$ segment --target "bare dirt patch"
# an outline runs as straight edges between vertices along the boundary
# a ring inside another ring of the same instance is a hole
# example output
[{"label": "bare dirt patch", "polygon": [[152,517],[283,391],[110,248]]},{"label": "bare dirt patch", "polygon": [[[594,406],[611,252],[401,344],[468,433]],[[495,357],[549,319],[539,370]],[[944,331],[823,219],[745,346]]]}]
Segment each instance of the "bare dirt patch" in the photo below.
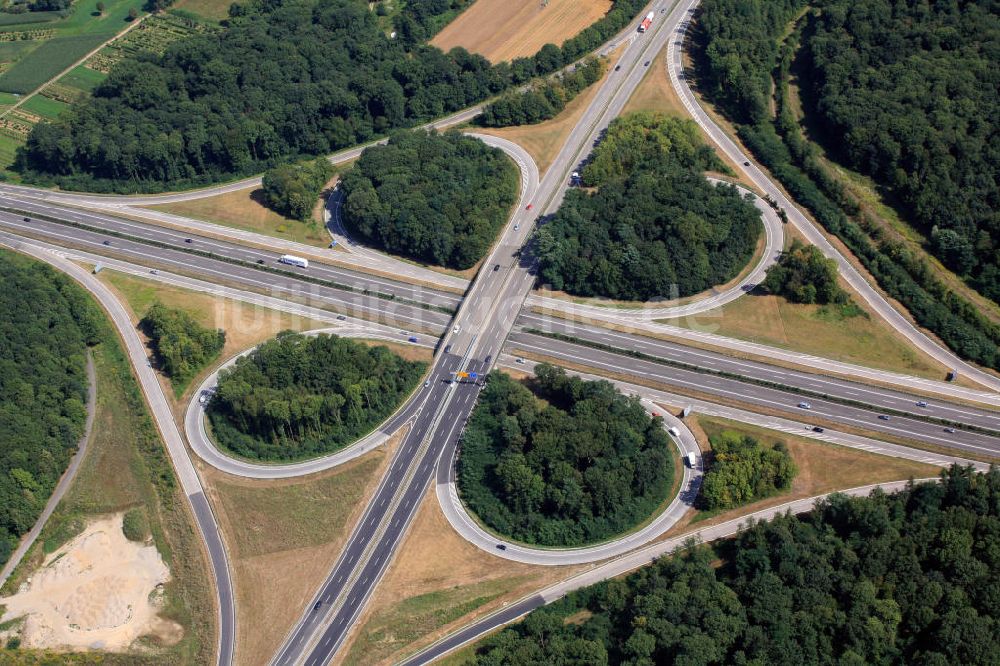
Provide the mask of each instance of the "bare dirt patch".
[{"label": "bare dirt patch", "polygon": [[333,566],[354,523],[358,520],[388,461],[406,431],[399,431],[384,446],[360,458],[329,471],[298,479],[260,481],[229,476],[202,465],[202,473],[231,557],[239,630],[237,638],[236,662],[240,664],[266,664]]},{"label": "bare dirt patch", "polygon": [[541,567],[512,562],[486,553],[468,542],[453,530],[439,507],[435,492],[432,487],[426,495],[400,551],[377,590],[369,607],[358,623],[337,663],[363,666],[392,663],[439,638],[446,633],[528,593],[571,575],[584,567]]},{"label": "bare dirt patch", "polygon": [[94,520],[80,534],[45,558],[43,564],[13,596],[3,599],[6,610],[0,622],[26,615],[22,635],[23,646],[37,648],[100,649],[115,651],[127,650],[140,636],[154,636],[162,644],[176,643],[181,637],[181,627],[158,616],[160,593],[170,578],[169,570],[154,545],[128,541],[122,531],[122,513]]},{"label": "bare dirt patch", "polygon": [[430,43],[446,51],[457,46],[482,55],[494,63],[534,54],[546,43],[561,44],[604,16],[612,5],[608,0],[551,0],[543,5],[539,0],[477,0],[473,5],[447,26]]}]

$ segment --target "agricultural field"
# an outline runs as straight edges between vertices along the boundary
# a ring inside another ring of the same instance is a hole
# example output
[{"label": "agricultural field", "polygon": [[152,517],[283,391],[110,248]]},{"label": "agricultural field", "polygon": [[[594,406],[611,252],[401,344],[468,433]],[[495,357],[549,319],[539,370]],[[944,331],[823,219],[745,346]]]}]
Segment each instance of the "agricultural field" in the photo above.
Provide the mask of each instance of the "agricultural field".
[{"label": "agricultural field", "polygon": [[54,37],[45,41],[36,48],[30,51],[28,56],[20,59],[0,76],[0,91],[18,94],[26,94],[36,89],[82,58],[89,52],[112,37],[108,34],[85,34],[63,37]]},{"label": "agricultural field", "polygon": [[610,0],[549,0],[543,3],[538,0],[478,0],[448,25],[430,43],[444,50],[459,46],[482,55],[492,62],[508,61],[518,57],[534,55],[545,43],[561,44],[604,16],[612,6]]},{"label": "agricultural field", "polygon": [[[13,163],[17,148],[22,145],[36,123],[56,118],[73,104],[87,98],[102,81],[115,63],[144,51],[162,53],[169,44],[189,34],[212,29],[210,25],[182,16],[163,14],[142,17],[133,22],[126,21],[128,9],[141,7],[141,0],[105,0],[105,11],[101,16],[96,10],[97,0],[78,0],[74,13],[64,19],[50,17],[50,21],[11,25],[3,20],[9,15],[0,14],[0,169],[7,169]],[[58,75],[104,42],[110,42],[85,61],[62,75]]]}]

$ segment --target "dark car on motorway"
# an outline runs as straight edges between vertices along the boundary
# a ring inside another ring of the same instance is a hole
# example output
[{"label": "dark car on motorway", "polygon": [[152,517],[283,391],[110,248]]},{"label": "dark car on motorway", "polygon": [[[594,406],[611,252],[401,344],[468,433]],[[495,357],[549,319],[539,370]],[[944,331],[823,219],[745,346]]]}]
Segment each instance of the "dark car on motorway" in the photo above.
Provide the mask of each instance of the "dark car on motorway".
[{"label": "dark car on motorway", "polygon": [[820,433],[824,432],[824,428],[819,426],[814,426],[812,429],[813,432]]}]

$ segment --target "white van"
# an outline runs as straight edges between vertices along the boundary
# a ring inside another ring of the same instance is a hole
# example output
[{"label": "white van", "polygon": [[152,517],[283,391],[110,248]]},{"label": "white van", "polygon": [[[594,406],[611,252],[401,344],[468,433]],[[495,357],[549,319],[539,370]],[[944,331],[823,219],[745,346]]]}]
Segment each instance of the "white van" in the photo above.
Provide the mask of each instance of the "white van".
[{"label": "white van", "polygon": [[689,452],[687,455],[687,461],[691,469],[695,469],[697,464],[697,458],[695,452]]}]

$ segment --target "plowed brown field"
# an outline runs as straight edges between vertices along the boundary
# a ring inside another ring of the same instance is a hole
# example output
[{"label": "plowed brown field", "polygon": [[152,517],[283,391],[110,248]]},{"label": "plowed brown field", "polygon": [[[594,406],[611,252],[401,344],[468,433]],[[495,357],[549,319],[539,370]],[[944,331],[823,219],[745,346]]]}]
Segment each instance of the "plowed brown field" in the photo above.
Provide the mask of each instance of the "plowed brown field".
[{"label": "plowed brown field", "polygon": [[477,0],[474,4],[437,35],[430,43],[444,50],[459,46],[484,56],[494,63],[522,56],[531,56],[547,43],[559,45],[605,15],[611,6],[610,0],[550,0],[545,8],[539,0]]}]

